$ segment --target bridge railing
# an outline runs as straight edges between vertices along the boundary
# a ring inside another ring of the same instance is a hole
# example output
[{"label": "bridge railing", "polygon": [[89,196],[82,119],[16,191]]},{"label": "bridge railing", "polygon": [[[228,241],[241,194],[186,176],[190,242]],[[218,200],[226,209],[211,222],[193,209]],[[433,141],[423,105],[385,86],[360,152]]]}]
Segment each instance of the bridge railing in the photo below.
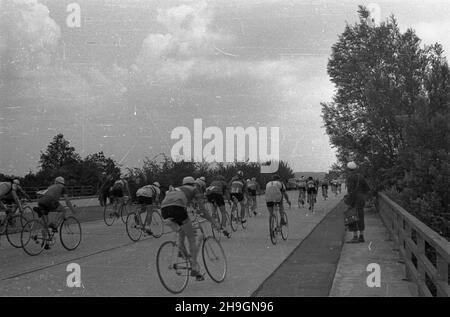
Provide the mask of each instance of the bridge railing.
[{"label": "bridge railing", "polygon": [[[69,197],[81,197],[95,195],[95,188],[92,186],[66,186],[66,190]],[[40,191],[47,189],[49,187],[24,187],[25,192],[33,199],[37,198],[37,192]]]},{"label": "bridge railing", "polygon": [[406,279],[411,280],[417,284],[419,296],[429,296],[450,297],[450,279],[449,275],[450,267],[450,243],[444,238],[408,212],[388,197],[385,193],[380,193],[378,197],[378,209],[382,219],[398,246],[406,268]]}]

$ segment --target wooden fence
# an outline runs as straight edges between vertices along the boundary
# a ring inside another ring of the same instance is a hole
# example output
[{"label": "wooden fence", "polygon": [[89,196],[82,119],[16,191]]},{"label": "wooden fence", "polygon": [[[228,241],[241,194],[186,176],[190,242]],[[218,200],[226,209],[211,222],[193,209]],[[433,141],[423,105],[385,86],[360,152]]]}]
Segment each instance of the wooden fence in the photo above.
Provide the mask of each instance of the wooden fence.
[{"label": "wooden fence", "polygon": [[405,263],[406,271],[406,279],[410,280],[416,283],[418,290],[420,296],[429,296],[450,297],[450,279],[449,275],[450,267],[450,242],[413,216],[383,193],[380,193],[378,197],[378,209],[384,223],[389,230],[398,246],[401,255]]}]

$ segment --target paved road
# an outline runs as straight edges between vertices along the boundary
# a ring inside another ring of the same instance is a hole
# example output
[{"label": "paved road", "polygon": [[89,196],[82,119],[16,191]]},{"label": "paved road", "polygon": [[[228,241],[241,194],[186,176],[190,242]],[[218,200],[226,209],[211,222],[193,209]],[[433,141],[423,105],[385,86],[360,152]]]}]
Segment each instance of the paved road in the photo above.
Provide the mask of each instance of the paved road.
[{"label": "paved road", "polygon": [[[173,232],[158,239],[149,237],[137,243],[131,242],[126,234],[124,225],[118,221],[111,227],[106,227],[102,220],[83,222],[83,241],[77,250],[68,253],[58,242],[52,249],[36,257],[27,256],[23,250],[11,248],[3,238],[0,247],[0,296],[18,295],[47,296],[164,296],[170,295],[159,282],[155,264],[157,251],[162,242],[173,238]],[[208,278],[202,282],[195,282],[192,278],[188,286],[181,296],[250,296],[258,287],[289,255],[333,207],[337,205],[343,194],[324,201],[319,197],[315,215],[307,214],[305,209],[294,207],[288,211],[290,228],[289,239],[273,246],[268,238],[268,215],[261,196],[258,202],[260,215],[249,220],[249,226],[245,231],[240,228],[230,240],[221,239],[228,261],[228,277],[222,284],[216,284]],[[69,274],[66,270],[67,265],[73,262],[81,266],[82,288],[68,288],[65,283]],[[291,200],[296,201],[297,192],[290,192]]]}]

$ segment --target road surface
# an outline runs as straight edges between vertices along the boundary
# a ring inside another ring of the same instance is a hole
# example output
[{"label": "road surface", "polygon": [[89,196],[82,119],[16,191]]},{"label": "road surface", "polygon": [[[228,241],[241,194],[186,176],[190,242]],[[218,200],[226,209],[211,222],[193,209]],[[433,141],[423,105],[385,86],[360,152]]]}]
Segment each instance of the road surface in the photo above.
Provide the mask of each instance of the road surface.
[{"label": "road surface", "polygon": [[[82,223],[83,239],[79,247],[73,252],[66,251],[58,241],[52,249],[34,257],[29,256],[21,249],[14,249],[2,236],[0,248],[0,296],[171,296],[160,283],[156,269],[156,254],[159,247],[163,242],[174,238],[174,233],[165,234],[160,238],[147,237],[136,243],[131,241],[126,234],[124,223],[117,221],[109,228],[99,219],[100,207],[91,207],[90,213],[98,216]],[[258,197],[258,216],[250,218],[247,230],[239,228],[229,240],[222,237],[221,242],[227,255],[228,271],[226,280],[220,284],[215,283],[208,277],[200,283],[191,278],[189,284],[181,296],[250,296],[264,281],[289,255],[318,224],[338,203],[342,197],[343,193],[337,196],[332,195],[325,202],[319,195],[315,215],[308,213],[306,208],[299,209],[295,204],[288,210],[289,224],[289,237],[287,241],[281,241],[276,245],[271,244],[268,233],[268,213],[263,200],[264,196]],[[70,273],[66,271],[69,263],[76,263],[81,266],[81,288],[68,288],[66,279]],[[297,191],[290,191],[291,202],[297,202]]]}]

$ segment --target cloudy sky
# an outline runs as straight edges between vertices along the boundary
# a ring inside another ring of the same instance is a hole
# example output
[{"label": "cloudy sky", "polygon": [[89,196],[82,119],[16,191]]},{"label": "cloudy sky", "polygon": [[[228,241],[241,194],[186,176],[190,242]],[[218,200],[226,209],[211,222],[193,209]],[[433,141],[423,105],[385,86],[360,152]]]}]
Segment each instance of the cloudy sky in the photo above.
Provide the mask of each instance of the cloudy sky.
[{"label": "cloudy sky", "polygon": [[[325,70],[332,46],[347,23],[356,22],[358,4],[368,5],[375,1],[269,0],[165,1],[135,0],[0,0],[0,172],[19,175],[37,170],[40,153],[57,133],[63,133],[82,156],[101,151],[128,167],[140,167],[144,157],[152,157],[162,152],[169,154],[176,141],[170,138],[171,130],[184,125],[193,131],[193,118],[203,119],[203,127],[216,126],[225,131],[225,127],[280,127],[280,158],[289,162],[295,171],[326,171],[336,159],[322,125],[320,102],[330,100],[334,90]],[[441,42],[446,50],[450,51],[450,0],[408,1],[390,0],[377,2],[382,20],[394,13],[403,30],[413,27],[425,43]],[[67,24],[67,4],[77,2],[81,9],[81,28],[70,28]]]}]

